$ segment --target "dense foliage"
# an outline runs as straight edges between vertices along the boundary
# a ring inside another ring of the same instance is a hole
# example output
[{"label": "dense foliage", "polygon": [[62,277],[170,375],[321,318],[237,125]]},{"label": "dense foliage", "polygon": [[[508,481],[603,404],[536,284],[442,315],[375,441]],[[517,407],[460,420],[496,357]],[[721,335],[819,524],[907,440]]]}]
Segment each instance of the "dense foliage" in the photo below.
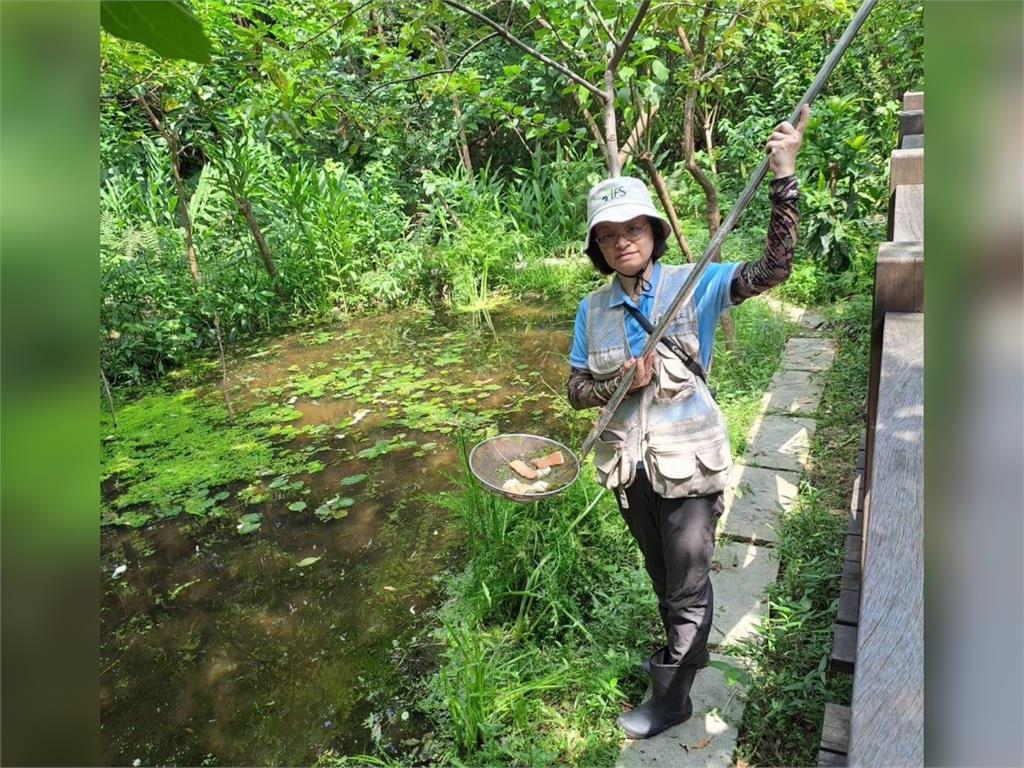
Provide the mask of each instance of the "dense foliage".
[{"label": "dense foliage", "polygon": [[[147,381],[216,345],[217,323],[227,343],[305,318],[424,302],[456,308],[480,303],[495,289],[550,288],[543,265],[548,256],[578,256],[585,188],[605,172],[585,115],[601,116],[594,97],[449,6],[397,2],[336,4],[197,0],[191,4],[212,45],[209,64],[164,59],[138,44],[103,34],[101,92],[101,343],[104,372],[115,386]],[[710,176],[725,211],[756,161],[767,130],[790,111],[853,11],[850,2],[784,4],[768,0],[747,0],[726,5],[653,5],[619,70],[620,137],[625,135],[643,106],[661,108],[640,143],[664,174],[691,232],[702,230],[706,196],[685,168],[682,102],[691,91],[695,99],[695,163]],[[870,272],[870,249],[857,247],[878,228],[887,190],[886,157],[894,142],[898,95],[922,84],[920,5],[882,0],[815,108],[799,170],[804,182],[804,242],[789,295],[808,301],[856,292]],[[486,11],[527,44],[593,79],[600,74],[602,43],[593,7],[614,28],[624,29],[632,12],[618,2],[514,3]],[[703,55],[687,53],[678,30],[703,43]],[[748,213],[748,227],[765,215],[755,204]],[[629,160],[623,172],[644,174]]]}]

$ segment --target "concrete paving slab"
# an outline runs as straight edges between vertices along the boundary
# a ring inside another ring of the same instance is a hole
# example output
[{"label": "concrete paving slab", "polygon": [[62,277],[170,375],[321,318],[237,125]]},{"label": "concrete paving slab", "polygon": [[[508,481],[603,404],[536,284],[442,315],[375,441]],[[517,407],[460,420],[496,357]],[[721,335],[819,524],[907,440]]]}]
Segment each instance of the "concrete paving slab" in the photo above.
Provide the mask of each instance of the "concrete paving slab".
[{"label": "concrete paving slab", "polygon": [[822,329],[826,319],[819,313],[781,300],[771,295],[763,295],[754,299],[764,302],[775,311],[791,321],[799,324],[812,333]]},{"label": "concrete paving slab", "polygon": [[799,473],[735,464],[733,470],[733,479],[725,494],[725,509],[718,526],[719,533],[737,539],[759,543],[778,544],[779,515],[783,512],[791,510],[798,493]]},{"label": "concrete paving slab", "polygon": [[[669,768],[722,768],[733,765],[732,756],[743,711],[743,687],[738,683],[729,688],[721,670],[711,667],[698,672],[691,692],[695,713],[689,721],[669,729],[655,737],[644,740],[625,740],[616,764],[616,768],[646,768],[650,766]],[[720,661],[742,668],[742,660],[712,653],[712,661]]]},{"label": "concrete paving slab", "polygon": [[763,397],[763,409],[768,412],[813,415],[816,411],[824,390],[825,378],[823,373],[806,370],[790,370],[782,369],[775,374],[768,390]]},{"label": "concrete paving slab", "polygon": [[826,371],[832,364],[836,354],[836,348],[833,340],[826,338],[803,338],[795,337],[788,340],[783,353],[782,368],[815,371]]},{"label": "concrete paving slab", "polygon": [[779,564],[774,552],[770,549],[752,544],[724,540],[719,542],[715,552],[713,571],[711,576],[715,600],[714,619],[708,644],[715,648],[734,643],[740,639],[755,635],[757,627],[767,611],[767,606],[763,593],[766,586],[777,579]]},{"label": "concrete paving slab", "polygon": [[815,420],[785,415],[769,415],[758,417],[751,429],[752,436],[742,460],[744,464],[776,469],[799,472],[809,466],[810,445],[815,431]]}]

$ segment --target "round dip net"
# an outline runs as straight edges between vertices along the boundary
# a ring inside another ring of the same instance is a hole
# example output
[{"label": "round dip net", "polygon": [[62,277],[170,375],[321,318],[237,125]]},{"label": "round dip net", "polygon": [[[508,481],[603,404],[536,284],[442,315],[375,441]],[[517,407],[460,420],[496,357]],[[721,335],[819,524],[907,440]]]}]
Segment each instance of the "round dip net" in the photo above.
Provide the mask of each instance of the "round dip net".
[{"label": "round dip net", "polygon": [[468,459],[471,472],[489,492],[517,502],[531,502],[552,496],[564,490],[576,480],[580,467],[577,457],[564,445],[552,439],[528,434],[501,434],[482,441],[473,448]]}]

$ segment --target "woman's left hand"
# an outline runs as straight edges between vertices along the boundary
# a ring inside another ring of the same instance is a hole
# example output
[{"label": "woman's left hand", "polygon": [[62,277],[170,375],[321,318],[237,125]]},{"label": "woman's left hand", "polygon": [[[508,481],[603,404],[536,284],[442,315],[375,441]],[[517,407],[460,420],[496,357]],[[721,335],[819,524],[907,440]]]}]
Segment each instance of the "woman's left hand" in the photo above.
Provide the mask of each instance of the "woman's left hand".
[{"label": "woman's left hand", "polygon": [[637,368],[636,373],[627,393],[631,393],[644,388],[649,384],[653,377],[654,371],[655,352],[653,350],[645,357],[631,358],[623,365],[622,371],[624,375],[634,364]]},{"label": "woman's left hand", "polygon": [[769,168],[776,179],[791,175],[795,172],[795,162],[809,118],[809,105],[805,104],[802,108],[796,127],[787,121],[779,124],[774,130],[765,145],[765,150],[769,155]]}]

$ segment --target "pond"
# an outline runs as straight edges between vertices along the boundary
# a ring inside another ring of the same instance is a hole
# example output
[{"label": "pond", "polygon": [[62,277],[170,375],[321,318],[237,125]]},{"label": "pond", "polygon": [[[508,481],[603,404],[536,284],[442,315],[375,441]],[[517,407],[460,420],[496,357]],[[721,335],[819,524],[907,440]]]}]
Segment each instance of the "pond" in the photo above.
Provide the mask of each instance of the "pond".
[{"label": "pond", "polygon": [[101,642],[102,761],[106,764],[309,764],[326,751],[354,754],[423,737],[428,726],[413,706],[414,681],[432,669],[436,647],[428,611],[443,598],[446,580],[460,569],[460,534],[436,496],[463,481],[456,436],[475,440],[487,432],[528,431],[566,440],[564,389],[572,319],[541,310],[494,313],[492,326],[412,311],[295,333],[231,355],[229,373],[238,420],[227,421],[214,374],[120,407],[117,426],[104,420]]}]

